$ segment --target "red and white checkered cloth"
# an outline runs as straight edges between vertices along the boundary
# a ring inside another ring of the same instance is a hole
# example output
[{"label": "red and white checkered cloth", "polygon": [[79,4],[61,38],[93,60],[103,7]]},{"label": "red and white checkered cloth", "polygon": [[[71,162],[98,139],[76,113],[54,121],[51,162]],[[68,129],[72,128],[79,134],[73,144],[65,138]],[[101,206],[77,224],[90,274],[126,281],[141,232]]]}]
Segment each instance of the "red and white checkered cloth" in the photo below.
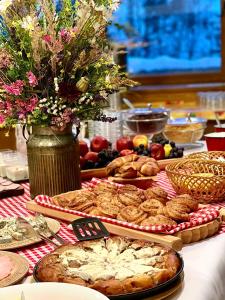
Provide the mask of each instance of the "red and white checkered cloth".
[{"label": "red and white checkered cloth", "polygon": [[[219,216],[219,211],[217,207],[210,206],[199,210],[190,214],[190,221],[181,223],[177,225],[160,225],[142,226],[134,224],[105,217],[98,217],[103,221],[109,223],[118,225],[134,229],[148,232],[157,233],[173,234],[179,231],[192,227],[206,223],[213,220]],[[54,205],[51,198],[45,195],[40,195],[35,198],[35,202],[42,206],[55,209],[55,210],[67,212],[81,217],[86,217],[91,215],[82,212],[64,208]],[[175,192],[169,182],[165,173],[166,172],[161,172],[158,178],[158,185],[162,186],[164,190],[168,191],[169,197],[175,196]],[[103,180],[97,178],[93,178],[90,182],[84,182],[83,187],[87,188],[91,188]],[[104,181],[108,181],[105,178]]]},{"label": "red and white checkered cloth", "polygon": [[[33,215],[33,213],[27,211],[26,206],[26,202],[30,200],[29,185],[30,184],[26,183],[21,185],[26,189],[24,195],[13,197],[8,198],[0,199],[0,217],[24,216],[24,217]],[[29,273],[31,274],[36,263],[45,255],[53,250],[53,246],[51,244],[47,244],[43,242],[41,242],[25,248],[22,248],[14,251],[20,254],[29,260],[30,266]],[[60,221],[61,225],[60,232],[59,230],[59,235],[66,240],[70,242],[75,242],[76,238],[73,233],[70,229],[67,228],[68,224]],[[166,190],[169,194],[171,196],[175,195],[175,193],[164,173],[163,172],[158,175],[158,184]],[[220,233],[225,233],[225,222],[220,230]],[[225,203],[219,203],[220,207],[225,207]],[[89,183],[83,183],[83,187],[89,186]],[[216,208],[218,208],[218,204],[216,204]]]}]

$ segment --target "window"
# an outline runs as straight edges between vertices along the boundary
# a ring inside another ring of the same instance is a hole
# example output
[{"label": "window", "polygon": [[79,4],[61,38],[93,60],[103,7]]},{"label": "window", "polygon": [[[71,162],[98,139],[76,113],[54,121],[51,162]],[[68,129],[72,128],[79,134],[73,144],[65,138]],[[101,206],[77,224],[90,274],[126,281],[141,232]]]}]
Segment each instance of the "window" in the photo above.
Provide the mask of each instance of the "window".
[{"label": "window", "polygon": [[[150,82],[152,77],[157,83],[157,78],[165,83],[174,81],[193,82],[221,81],[223,75],[225,81],[225,75],[223,58],[222,53],[223,51],[222,32],[223,34],[221,0],[123,0],[120,7],[114,17],[114,22],[118,23],[111,26],[108,31],[109,37],[116,43],[127,45],[128,51],[127,62],[128,72],[146,82]],[[181,72],[183,76],[179,76]]]}]

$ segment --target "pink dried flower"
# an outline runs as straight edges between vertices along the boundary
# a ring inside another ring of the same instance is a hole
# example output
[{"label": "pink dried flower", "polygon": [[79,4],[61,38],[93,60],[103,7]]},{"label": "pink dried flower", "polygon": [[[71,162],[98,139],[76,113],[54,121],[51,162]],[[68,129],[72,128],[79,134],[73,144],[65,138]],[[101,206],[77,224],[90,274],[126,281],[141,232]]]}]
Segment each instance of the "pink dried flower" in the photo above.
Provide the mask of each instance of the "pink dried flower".
[{"label": "pink dried flower", "polygon": [[63,113],[62,118],[62,120],[66,123],[70,123],[72,121],[73,115],[73,114],[70,108],[66,108]]},{"label": "pink dried flower", "polygon": [[15,82],[9,85],[4,84],[3,87],[7,93],[8,92],[9,94],[16,95],[21,95],[22,91],[23,91],[24,81],[20,80],[16,80]]},{"label": "pink dried flower", "polygon": [[69,43],[71,39],[71,35],[69,31],[65,29],[61,29],[60,34],[61,37],[63,42],[65,43]]},{"label": "pink dried flower", "polygon": [[5,109],[9,112],[13,111],[12,110],[12,103],[10,101],[6,101],[6,104]]},{"label": "pink dried flower", "polygon": [[5,69],[9,68],[12,64],[12,58],[10,54],[4,49],[0,49],[0,69]]},{"label": "pink dried flower", "polygon": [[32,112],[35,108],[38,102],[38,100],[37,96],[35,96],[31,98],[30,97],[29,102],[30,102],[28,106],[27,105],[27,110],[28,112]]},{"label": "pink dried flower", "polygon": [[29,81],[30,86],[34,87],[39,84],[38,83],[36,76],[30,71],[26,73],[27,77]]},{"label": "pink dried flower", "polygon": [[27,101],[25,101],[21,99],[16,99],[16,101],[15,102],[18,108],[18,115],[19,119],[21,119],[25,118],[28,113],[33,112],[33,111],[35,108],[38,101],[38,100],[37,96],[33,96]]},{"label": "pink dried flower", "polygon": [[74,115],[71,109],[72,108],[66,108],[63,113],[62,116],[54,117],[52,119],[52,125],[55,125],[56,127],[61,129],[62,131],[68,124],[73,123],[74,119]]},{"label": "pink dried flower", "polygon": [[72,32],[75,33],[79,32],[78,31],[78,27],[76,26],[72,28]]},{"label": "pink dried flower", "polygon": [[52,39],[50,35],[48,34],[47,34],[43,36],[43,40],[47,43],[51,43]]},{"label": "pink dried flower", "polygon": [[56,40],[52,47],[52,50],[50,51],[57,53],[61,52],[62,51],[64,47],[61,41],[60,40]]},{"label": "pink dried flower", "polygon": [[4,116],[2,115],[0,115],[0,124],[3,124],[5,120]]},{"label": "pink dried flower", "polygon": [[25,114],[23,112],[19,112],[18,114],[18,118],[21,120],[22,120],[26,118]]}]

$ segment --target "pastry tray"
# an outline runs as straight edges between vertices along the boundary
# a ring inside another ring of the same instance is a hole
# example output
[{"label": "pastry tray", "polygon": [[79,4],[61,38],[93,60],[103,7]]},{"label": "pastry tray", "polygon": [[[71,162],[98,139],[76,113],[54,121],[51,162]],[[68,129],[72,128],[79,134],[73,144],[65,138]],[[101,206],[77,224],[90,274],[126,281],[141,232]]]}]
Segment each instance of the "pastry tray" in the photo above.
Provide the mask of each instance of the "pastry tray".
[{"label": "pastry tray", "polygon": [[[176,254],[180,262],[180,267],[176,275],[172,278],[165,282],[160,284],[157,286],[153,288],[143,290],[143,291],[131,293],[117,295],[111,296],[106,296],[111,300],[138,300],[143,299],[149,297],[153,297],[172,289],[183,280],[183,275],[184,263],[183,259],[180,254],[176,252]],[[41,260],[35,265],[33,272],[33,277],[36,282],[40,282],[37,277],[36,273]]]}]

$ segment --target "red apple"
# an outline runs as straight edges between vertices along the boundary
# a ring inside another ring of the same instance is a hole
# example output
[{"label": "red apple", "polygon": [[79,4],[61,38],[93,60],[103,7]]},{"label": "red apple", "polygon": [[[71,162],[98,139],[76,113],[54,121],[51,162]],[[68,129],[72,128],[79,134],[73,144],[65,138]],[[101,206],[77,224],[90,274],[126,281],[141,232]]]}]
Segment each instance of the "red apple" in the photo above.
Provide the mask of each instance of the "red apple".
[{"label": "red apple", "polygon": [[149,148],[150,152],[150,156],[155,159],[158,160],[164,159],[165,157],[165,153],[164,146],[161,144],[156,143],[152,143]]},{"label": "red apple", "polygon": [[80,155],[82,156],[86,156],[84,155],[89,151],[88,146],[86,142],[82,140],[79,140]]},{"label": "red apple", "polygon": [[90,147],[92,151],[97,152],[99,152],[105,149],[108,149],[109,145],[109,142],[104,137],[100,136],[95,136],[91,141]]},{"label": "red apple", "polygon": [[116,143],[116,147],[119,152],[123,150],[128,149],[132,150],[133,148],[133,144],[132,140],[129,136],[126,136],[119,138]]},{"label": "red apple", "polygon": [[85,162],[89,161],[96,162],[99,160],[98,153],[96,152],[89,151],[89,152],[85,154],[84,158]]},{"label": "red apple", "polygon": [[120,156],[126,156],[132,154],[134,154],[134,151],[129,149],[122,149],[124,150],[120,151]]},{"label": "red apple", "polygon": [[85,164],[85,160],[84,157],[80,156],[80,167],[82,170]]}]

